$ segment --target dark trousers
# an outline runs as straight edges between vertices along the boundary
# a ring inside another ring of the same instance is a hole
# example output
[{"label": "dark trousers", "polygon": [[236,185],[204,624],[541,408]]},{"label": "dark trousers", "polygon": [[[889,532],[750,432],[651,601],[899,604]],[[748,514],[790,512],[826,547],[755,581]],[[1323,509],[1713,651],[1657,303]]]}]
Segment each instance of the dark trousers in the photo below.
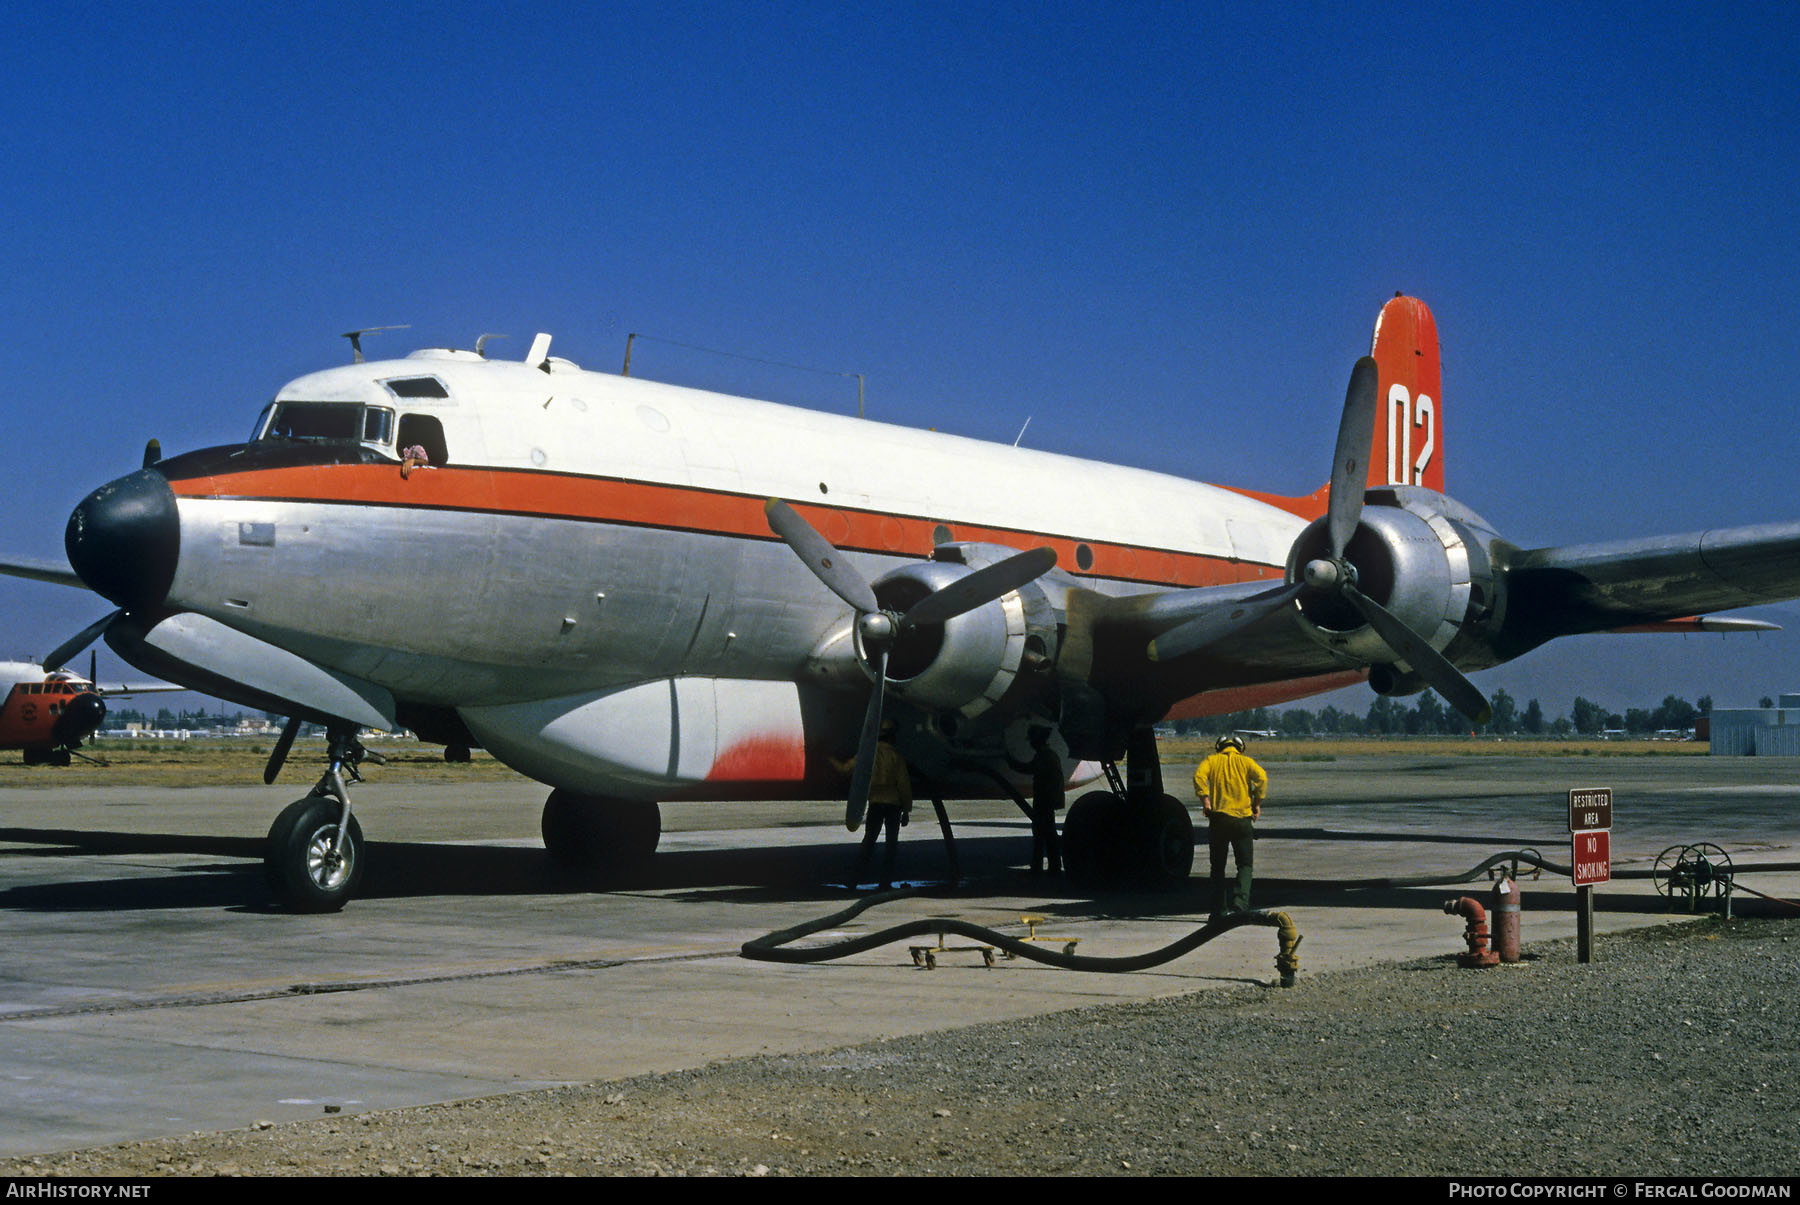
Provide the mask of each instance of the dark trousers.
[{"label": "dark trousers", "polygon": [[1062,873],[1062,860],[1055,805],[1039,800],[1034,802],[1032,809],[1033,849],[1031,868],[1034,873],[1041,872],[1047,859],[1049,874],[1056,875]]},{"label": "dark trousers", "polygon": [[881,879],[883,888],[891,885],[896,858],[901,812],[899,805],[871,803],[865,820],[864,833],[860,848],[855,878],[860,883],[873,860],[874,848],[882,830],[886,831],[886,845]]},{"label": "dark trousers", "polygon": [[[1208,832],[1215,913],[1249,910],[1253,870],[1255,832],[1253,819],[1246,817],[1234,817],[1215,812],[1210,815]],[[1228,883],[1224,874],[1228,852],[1235,860],[1237,872],[1235,883]]]}]

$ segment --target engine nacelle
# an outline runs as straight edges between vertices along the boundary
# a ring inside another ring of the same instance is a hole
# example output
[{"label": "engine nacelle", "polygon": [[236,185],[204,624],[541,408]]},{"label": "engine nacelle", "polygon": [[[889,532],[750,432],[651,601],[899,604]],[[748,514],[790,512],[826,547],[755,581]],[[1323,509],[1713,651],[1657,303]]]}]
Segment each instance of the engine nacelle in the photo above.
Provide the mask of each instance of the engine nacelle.
[{"label": "engine nacelle", "polygon": [[[907,628],[889,653],[887,673],[892,693],[918,707],[932,711],[956,711],[969,720],[984,714],[1016,688],[1022,672],[1048,666],[1055,656],[1057,621],[1054,606],[1045,586],[1054,573],[943,623]],[[973,571],[1012,555],[1016,549],[976,544],[939,545],[932,561],[903,566],[871,584],[882,609],[902,614],[926,596]],[[869,657],[858,638],[855,651],[866,666]]]},{"label": "engine nacelle", "polygon": [[[1345,559],[1355,568],[1358,591],[1377,602],[1442,653],[1463,633],[1475,638],[1494,629],[1500,600],[1489,550],[1497,538],[1482,519],[1441,495],[1415,487],[1369,491],[1359,525],[1345,550]],[[1297,600],[1305,631],[1325,646],[1353,660],[1379,666],[1391,664],[1396,656],[1351,603],[1336,592],[1308,591]],[[1327,521],[1321,518],[1304,531],[1288,554],[1288,580],[1297,580],[1311,561],[1329,557]],[[1384,693],[1405,694],[1421,688],[1412,675],[1388,670],[1383,675]]]}]

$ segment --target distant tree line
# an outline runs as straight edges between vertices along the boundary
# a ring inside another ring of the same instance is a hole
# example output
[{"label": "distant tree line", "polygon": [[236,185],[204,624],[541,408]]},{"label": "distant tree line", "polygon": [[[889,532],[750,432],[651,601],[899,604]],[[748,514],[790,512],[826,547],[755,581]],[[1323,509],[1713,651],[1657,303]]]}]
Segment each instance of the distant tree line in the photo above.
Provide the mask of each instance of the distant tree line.
[{"label": "distant tree line", "polygon": [[1287,736],[1336,735],[1513,735],[1546,736],[1596,735],[1610,730],[1645,736],[1664,730],[1685,731],[1694,728],[1698,717],[1710,714],[1714,702],[1706,695],[1692,703],[1669,694],[1656,708],[1631,708],[1620,714],[1578,695],[1565,716],[1549,717],[1536,697],[1522,707],[1503,689],[1491,694],[1492,717],[1486,725],[1475,726],[1443,701],[1435,691],[1426,690],[1412,702],[1378,695],[1363,714],[1330,705],[1316,711],[1294,707],[1277,710],[1266,708],[1174,722],[1175,730],[1185,734],[1222,732],[1233,729],[1275,731]]},{"label": "distant tree line", "polygon": [[139,709],[109,709],[102,726],[103,730],[121,730],[131,725],[162,730],[199,730],[233,728],[244,718],[245,713],[239,711],[229,715],[208,713],[202,709],[191,711],[161,708],[152,713]]}]

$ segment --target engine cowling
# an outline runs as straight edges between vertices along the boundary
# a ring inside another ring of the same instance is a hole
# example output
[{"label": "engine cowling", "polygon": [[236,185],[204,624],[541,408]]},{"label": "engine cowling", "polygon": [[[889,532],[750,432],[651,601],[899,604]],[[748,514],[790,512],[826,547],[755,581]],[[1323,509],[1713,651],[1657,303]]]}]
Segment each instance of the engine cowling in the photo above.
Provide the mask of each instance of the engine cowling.
[{"label": "engine cowling", "polygon": [[[1357,590],[1377,602],[1442,654],[1479,644],[1498,627],[1500,597],[1490,551],[1499,538],[1483,520],[1443,495],[1417,488],[1370,490],[1356,530],[1346,547],[1344,559],[1355,569]],[[1374,666],[1370,684],[1382,693],[1411,694],[1426,685],[1416,675],[1395,669],[1396,654],[1340,593],[1323,590],[1302,592],[1296,602],[1304,630],[1318,642],[1352,660]],[[1329,556],[1327,521],[1322,519],[1307,527],[1290,550],[1287,567],[1289,581],[1301,579],[1310,564]]]},{"label": "engine cowling", "polygon": [[[933,712],[956,711],[969,720],[983,715],[1019,687],[1021,673],[1046,665],[1054,658],[1057,626],[1050,592],[1058,585],[1054,571],[992,602],[937,624],[924,624],[906,630],[889,652],[887,670],[889,691],[916,707]],[[932,561],[902,566],[871,583],[882,609],[902,614],[930,594],[960,578],[1013,554],[1016,549],[974,544],[939,545]],[[858,660],[866,667],[870,659],[859,637],[853,637]]]}]

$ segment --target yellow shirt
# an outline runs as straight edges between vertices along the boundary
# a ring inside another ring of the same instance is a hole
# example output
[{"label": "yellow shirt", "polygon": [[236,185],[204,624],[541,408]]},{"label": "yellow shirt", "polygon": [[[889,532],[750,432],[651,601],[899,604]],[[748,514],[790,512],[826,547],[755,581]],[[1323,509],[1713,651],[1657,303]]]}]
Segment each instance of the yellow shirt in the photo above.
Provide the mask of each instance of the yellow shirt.
[{"label": "yellow shirt", "polygon": [[909,772],[905,761],[892,744],[883,741],[877,744],[872,766],[869,793],[869,803],[897,805],[904,811],[910,811],[913,801]]},{"label": "yellow shirt", "polygon": [[1207,801],[1207,809],[1231,816],[1245,818],[1252,816],[1255,804],[1259,804],[1267,790],[1267,775],[1255,761],[1230,746],[1207,757],[1197,768],[1194,778],[1196,795]]}]

